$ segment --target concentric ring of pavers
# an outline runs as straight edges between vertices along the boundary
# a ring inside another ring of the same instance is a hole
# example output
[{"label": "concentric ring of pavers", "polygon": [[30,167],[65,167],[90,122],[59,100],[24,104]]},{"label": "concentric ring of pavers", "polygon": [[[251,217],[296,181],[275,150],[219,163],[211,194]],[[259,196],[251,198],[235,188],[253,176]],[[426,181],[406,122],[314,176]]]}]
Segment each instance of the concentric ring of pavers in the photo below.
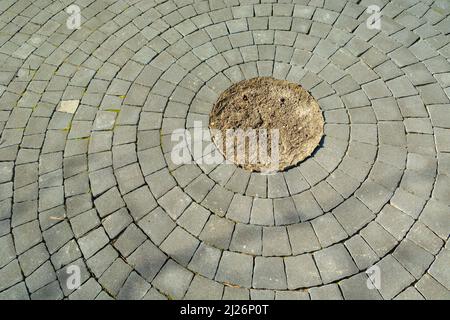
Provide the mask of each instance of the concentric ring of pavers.
[{"label": "concentric ring of pavers", "polygon": [[[1,134],[0,165],[0,298],[69,299],[119,298],[222,299],[427,298],[450,298],[449,262],[450,120],[449,7],[443,2],[397,1],[376,3],[344,1],[297,1],[289,3],[158,1],[115,1],[97,0],[81,6],[84,23],[78,31],[67,30],[65,8],[73,2],[17,1],[0,3],[0,126]],[[192,130],[195,121],[208,125],[208,115],[218,95],[233,83],[257,76],[271,76],[299,83],[319,101],[326,122],[323,143],[310,158],[288,171],[268,176],[248,172],[233,165],[175,164],[171,161],[171,132],[182,127]],[[381,31],[367,29],[365,8],[374,3],[382,7]],[[77,290],[67,289],[67,269],[75,264],[81,268],[81,287]],[[381,289],[368,289],[366,269],[376,264],[381,270]],[[75,113],[56,111],[62,101],[80,100]]]}]

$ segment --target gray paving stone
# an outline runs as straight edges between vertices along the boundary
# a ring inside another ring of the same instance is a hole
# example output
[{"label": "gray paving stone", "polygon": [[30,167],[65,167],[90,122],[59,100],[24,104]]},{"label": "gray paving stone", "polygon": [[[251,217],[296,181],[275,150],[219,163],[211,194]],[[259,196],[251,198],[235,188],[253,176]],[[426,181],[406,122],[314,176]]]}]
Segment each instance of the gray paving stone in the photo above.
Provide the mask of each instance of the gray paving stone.
[{"label": "gray paving stone", "polygon": [[2,183],[10,181],[12,181],[13,175],[13,171],[14,163],[12,162],[1,162],[0,167],[0,182]]},{"label": "gray paving stone", "polygon": [[398,168],[402,169],[404,168],[404,164],[406,160],[407,155],[406,154],[406,148],[404,147],[400,147],[385,145],[380,145],[379,149],[378,156],[380,160],[386,163],[388,163]]},{"label": "gray paving stone", "polygon": [[184,211],[181,217],[177,221],[177,223],[189,232],[195,236],[198,236],[204,227],[210,215],[210,212],[201,206],[194,202]]},{"label": "gray paving stone", "polygon": [[341,225],[349,235],[352,235],[369,222],[375,218],[375,215],[360,201],[356,197],[351,197],[333,210],[333,214]]},{"label": "gray paving stone", "polygon": [[226,216],[229,219],[245,223],[249,223],[251,211],[252,205],[252,198],[248,196],[238,195],[240,194],[235,194],[228,208]]},{"label": "gray paving stone", "polygon": [[109,237],[112,239],[114,238],[122,232],[132,221],[132,217],[128,214],[127,210],[123,208],[124,209],[120,209],[104,219],[102,222],[102,224]]},{"label": "gray paving stone", "polygon": [[11,228],[10,227],[10,220],[4,220],[0,221],[0,236],[3,236],[10,233]]},{"label": "gray paving stone", "polygon": [[[401,115],[400,110],[394,98],[390,97],[383,97],[372,101],[372,106],[376,115],[377,120],[381,121],[386,120],[401,120],[402,116]],[[408,97],[404,99],[409,99]]]},{"label": "gray paving stone", "polygon": [[101,291],[99,295],[98,294],[96,298],[94,299],[96,300],[105,301],[114,300],[109,294],[104,291]]},{"label": "gray paving stone", "polygon": [[377,223],[375,222],[371,222],[365,228],[361,230],[360,234],[364,239],[371,247],[379,257],[382,257],[393,248],[397,245],[397,240]]},{"label": "gray paving stone", "polygon": [[428,252],[411,241],[407,240],[403,240],[397,247],[393,253],[394,258],[404,266],[408,272],[412,274],[416,279],[420,279],[425,272],[431,264],[434,259],[434,256]]},{"label": "gray paving stone", "polygon": [[175,228],[175,224],[168,214],[158,207],[141,219],[138,224],[142,229],[150,238],[154,243],[159,244],[163,241],[170,232]]},{"label": "gray paving stone", "polygon": [[401,211],[390,205],[386,205],[382,210],[378,216],[376,220],[379,224],[391,234],[398,240],[401,240],[406,234],[414,223],[414,219],[408,215]]},{"label": "gray paving stone", "polygon": [[13,260],[16,256],[16,254],[13,239],[11,235],[7,235],[0,238],[0,245],[3,249],[1,254],[0,255],[0,267],[4,266]]},{"label": "gray paving stone", "polygon": [[351,140],[355,140],[359,142],[375,145],[377,144],[377,127],[373,124],[353,124],[351,127],[352,132],[351,133]]},{"label": "gray paving stone", "polygon": [[275,224],[278,225],[284,225],[299,222],[299,217],[293,201],[290,197],[273,199]]},{"label": "gray paving stone", "polygon": [[310,223],[302,223],[298,224],[294,224],[287,227],[287,230],[290,242],[292,253],[295,255],[301,254],[307,252],[311,252],[320,249],[320,245],[317,237]]},{"label": "gray paving stone", "polygon": [[417,91],[405,75],[404,77],[399,77],[395,79],[387,81],[386,83],[389,88],[393,94],[395,98],[399,98],[407,96],[411,96],[418,93],[417,92]]},{"label": "gray paving stone", "polygon": [[291,291],[293,289],[305,288],[321,284],[322,282],[317,268],[311,255],[307,254],[284,258],[284,260],[286,271],[288,287]]},{"label": "gray paving stone", "polygon": [[225,282],[232,284],[244,286],[248,287],[251,286],[252,278],[253,262],[253,258],[247,255],[225,251],[222,256],[217,272],[215,279],[218,281]]},{"label": "gray paving stone", "polygon": [[62,170],[60,169],[50,173],[42,175],[39,178],[39,187],[42,188],[55,187],[59,186],[63,184],[63,177]]},{"label": "gray paving stone", "polygon": [[211,245],[220,249],[228,249],[231,239],[235,224],[228,220],[215,215],[211,215],[208,221],[200,234],[199,239]]},{"label": "gray paving stone", "polygon": [[338,286],[335,284],[324,285],[326,286],[315,287],[310,289],[309,292],[312,301],[313,300],[342,300],[343,298]]},{"label": "gray paving stone", "polygon": [[292,195],[297,194],[308,189],[309,185],[299,171],[300,170],[292,169],[285,172],[284,173],[284,177],[290,193]]},{"label": "gray paving stone", "polygon": [[328,213],[317,218],[311,221],[311,224],[317,236],[322,247],[327,247],[346,238],[347,238],[347,234],[339,223],[336,219],[332,214]]},{"label": "gray paving stone", "polygon": [[132,272],[127,279],[124,284],[122,288],[121,288],[117,297],[120,300],[138,300],[143,298],[149,289],[152,286],[136,273]]},{"label": "gray paving stone", "polygon": [[18,264],[17,260],[14,260],[0,270],[0,280],[1,278],[0,290],[2,291],[14,285],[22,280],[23,278],[21,273],[19,264]]},{"label": "gray paving stone", "polygon": [[311,191],[314,197],[325,213],[335,207],[343,201],[343,199],[340,194],[339,194],[326,182],[323,181],[311,189]]},{"label": "gray paving stone", "polygon": [[96,210],[92,209],[75,217],[72,219],[70,221],[73,233],[78,238],[94,228],[100,225],[100,220],[98,217]]},{"label": "gray paving stone", "polygon": [[142,169],[142,173],[146,176],[155,172],[165,167],[166,165],[162,152],[160,147],[156,147],[137,152],[140,164]]},{"label": "gray paving stone", "polygon": [[406,117],[427,117],[427,113],[423,102],[420,96],[416,95],[415,96],[403,97],[405,98],[398,99],[398,105],[403,116]]},{"label": "gray paving stone", "polygon": [[37,201],[24,201],[26,202],[21,202],[13,204],[11,224],[14,227],[22,224],[36,219],[37,218],[37,214],[38,208]]},{"label": "gray paving stone", "polygon": [[42,241],[42,237],[38,222],[35,220],[25,224],[18,227],[14,228],[12,234],[13,234],[16,253],[19,254],[23,253],[35,245]]},{"label": "gray paving stone", "polygon": [[[146,181],[149,186],[152,193],[156,198],[160,198],[161,196],[165,194],[174,187],[176,186],[175,180],[170,174],[167,169],[163,169],[150,175],[145,178]],[[188,193],[191,197],[193,196]]]},{"label": "gray paving stone", "polygon": [[199,243],[199,240],[181,228],[177,226],[172,232],[164,241],[161,245],[160,248],[171,257],[175,260],[182,265],[186,266],[188,264],[197,248]]},{"label": "gray paving stone", "polygon": [[384,299],[391,299],[399,293],[414,281],[414,277],[394,258],[390,255],[386,255],[380,262],[376,264],[380,269],[381,281],[380,293]]},{"label": "gray paving stone", "polygon": [[88,157],[88,164],[89,172],[93,172],[97,170],[103,169],[112,166],[112,152],[110,151],[104,151],[104,152],[89,154]]},{"label": "gray paving stone", "polygon": [[443,241],[437,236],[429,229],[423,224],[417,221],[411,228],[406,238],[411,240],[431,253],[436,254],[440,249],[443,245]]},{"label": "gray paving stone", "polygon": [[115,170],[115,174],[119,188],[120,192],[124,194],[136,189],[141,186],[145,183],[140,169],[138,164],[132,164],[125,167]]},{"label": "gray paving stone", "polygon": [[403,146],[405,143],[404,125],[400,122],[390,121],[382,122],[378,123],[379,139],[380,143],[390,145]]},{"label": "gray paving stone", "polygon": [[152,287],[143,298],[143,300],[168,300],[168,299],[165,295],[161,294],[158,290],[153,287]]},{"label": "gray paving stone", "polygon": [[238,223],[235,227],[230,245],[230,250],[249,254],[254,255],[260,255],[262,252],[262,227]]},{"label": "gray paving stone", "polygon": [[433,300],[448,300],[450,297],[449,291],[432,277],[426,273],[415,285],[417,289],[426,299]]},{"label": "gray paving stone", "polygon": [[271,198],[276,198],[289,196],[289,191],[288,191],[286,183],[282,174],[275,174],[273,175],[269,175],[268,178],[268,197]]},{"label": "gray paving stone", "polygon": [[448,105],[444,104],[438,104],[436,105],[428,105],[427,108],[430,114],[430,117],[433,124],[434,125],[438,127],[449,128],[450,126],[450,119],[446,111],[448,109]]},{"label": "gray paving stone", "polygon": [[435,279],[442,285],[449,290],[450,286],[450,281],[446,266],[447,266],[450,259],[450,251],[447,249],[443,249],[436,257],[435,261],[434,261],[429,270],[430,275]]},{"label": "gray paving stone", "polygon": [[309,300],[309,295],[307,292],[303,291],[276,291],[275,300]]},{"label": "gray paving stone", "polygon": [[423,63],[418,63],[411,65],[404,68],[403,69],[408,78],[411,79],[412,84],[417,86],[419,85],[423,85],[433,83],[435,80],[431,74]]},{"label": "gray paving stone", "polygon": [[108,167],[103,169],[93,172],[89,174],[90,183],[92,192],[94,197],[99,195],[113,187],[117,184],[114,176],[112,172],[112,167]]},{"label": "gray paving stone", "polygon": [[185,192],[190,196],[197,202],[201,202],[206,196],[213,187],[214,186],[214,182],[205,175],[200,175],[185,188]]},{"label": "gray paving stone", "polygon": [[178,299],[183,298],[188,288],[192,278],[193,278],[193,274],[182,267],[172,260],[169,260],[164,266],[153,281],[153,285],[160,290],[168,295],[169,298]]},{"label": "gray paving stone", "polygon": [[29,163],[31,164],[27,164],[16,166],[15,168],[14,185],[18,188],[27,185],[36,181],[38,177],[38,164],[36,163]]},{"label": "gray paving stone", "polygon": [[355,193],[356,197],[373,212],[379,212],[382,208],[389,200],[392,194],[391,192],[382,186],[370,180],[365,181],[361,187]]},{"label": "gray paving stone", "polygon": [[73,292],[69,297],[70,300],[94,300],[98,295],[101,291],[101,286],[99,285],[97,281],[92,278],[80,286],[80,288]]},{"label": "gray paving stone", "polygon": [[89,143],[89,147],[88,154],[101,152],[103,151],[107,151],[111,149],[112,139],[112,132],[95,132],[91,134],[91,137]]},{"label": "gray paving stone", "polygon": [[358,269],[352,259],[348,252],[342,244],[336,244],[336,245],[323,249],[314,253],[314,257],[322,279],[323,283],[326,284],[349,276],[354,274],[358,272]]},{"label": "gray paving stone", "polygon": [[446,152],[450,151],[450,140],[448,137],[450,130],[448,129],[439,128],[435,128],[434,130],[436,142],[436,145],[438,152]]},{"label": "gray paving stone", "polygon": [[441,87],[436,83],[431,83],[433,84],[429,84],[418,87],[418,90],[423,100],[423,101],[426,105],[433,104],[440,104],[444,103],[444,104],[449,102],[449,99],[445,94]]},{"label": "gray paving stone", "polygon": [[42,188],[39,192],[39,211],[44,211],[55,207],[64,203],[64,192],[62,186],[60,187],[55,187],[43,189]]},{"label": "gray paving stone", "polygon": [[296,206],[298,212],[300,217],[301,221],[306,221],[314,218],[324,213],[316,201],[313,195],[309,190],[305,192],[301,193],[292,197]]},{"label": "gray paving stone", "polygon": [[24,282],[21,282],[0,293],[0,300],[29,300],[30,298]]},{"label": "gray paving stone", "polygon": [[25,252],[25,253],[19,256],[19,260],[20,266],[25,276],[28,276],[46,261],[47,261],[50,256],[44,244],[42,243]]},{"label": "gray paving stone", "polygon": [[380,184],[390,190],[395,190],[398,184],[402,177],[402,171],[393,166],[380,161],[376,161],[373,166],[371,172],[368,176],[374,181]]},{"label": "gray paving stone", "polygon": [[290,245],[287,231],[285,227],[264,227],[263,230],[262,243],[263,241],[263,256],[285,256],[291,254],[291,249]]},{"label": "gray paving stone", "polygon": [[53,281],[53,282],[35,292],[30,296],[31,300],[61,300],[64,296],[62,291],[59,285],[58,281]]},{"label": "gray paving stone", "polygon": [[[66,265],[80,258],[82,255],[80,250],[75,239],[72,239],[51,256],[52,263],[56,270],[57,270]],[[47,253],[45,251],[42,258],[46,256]],[[46,249],[42,249],[43,251]]]},{"label": "gray paving stone", "polygon": [[157,206],[157,204],[147,186],[143,186],[125,195],[123,198],[130,212],[130,213],[134,220],[139,220]]},{"label": "gray paving stone", "polygon": [[99,227],[78,240],[78,243],[83,254],[87,259],[93,255],[102,248],[110,241],[106,234],[103,228]]},{"label": "gray paving stone", "polygon": [[391,204],[395,207],[401,210],[414,218],[417,218],[422,210],[425,204],[424,200],[408,192],[407,192],[400,188],[398,188],[395,193],[391,200]]},{"label": "gray paving stone", "polygon": [[343,295],[346,300],[381,300],[382,298],[379,292],[375,289],[369,289],[367,285],[368,278],[365,273],[360,273],[347,279],[342,280],[339,285],[342,291]]},{"label": "gray paving stone", "polygon": [[448,182],[450,179],[448,176],[444,175],[438,175],[435,184],[435,188],[433,192],[433,197],[434,197],[441,202],[448,205],[448,199],[443,195],[448,194]]},{"label": "gray paving stone", "polygon": [[253,279],[253,285],[255,288],[276,289],[286,289],[287,287],[286,277],[283,260],[282,258],[272,257],[255,257],[255,263]]},{"label": "gray paving stone", "polygon": [[225,300],[249,300],[250,298],[250,293],[248,289],[242,288],[225,286],[224,294],[223,295],[222,299]]},{"label": "gray paving stone", "polygon": [[114,296],[118,294],[132,270],[122,259],[118,258],[109,267],[98,280],[101,285],[111,294]]},{"label": "gray paving stone", "polygon": [[245,192],[250,177],[250,173],[247,172],[240,168],[237,168],[225,186],[228,190],[241,194]]},{"label": "gray paving stone", "polygon": [[430,199],[427,203],[421,215],[419,220],[426,225],[433,231],[443,239],[444,239],[448,236],[450,228],[448,216],[448,206],[440,202]]},{"label": "gray paving stone", "polygon": [[150,283],[158,273],[166,261],[167,257],[159,248],[149,241],[145,241],[142,245],[133,252],[127,259],[128,264],[132,267],[142,276]]},{"label": "gray paving stone", "polygon": [[189,300],[221,300],[224,289],[224,286],[216,282],[202,276],[196,275],[193,279],[187,292],[184,299]]},{"label": "gray paving stone", "polygon": [[117,239],[114,243],[114,247],[120,252],[122,256],[127,257],[144,242],[147,238],[145,234],[134,224],[130,224],[125,230]]},{"label": "gray paving stone", "polygon": [[203,243],[201,243],[198,248],[190,262],[188,267],[192,270],[201,274],[211,279],[213,279],[216,273],[217,268],[221,257],[221,251],[218,249],[207,245]]},{"label": "gray paving stone", "polygon": [[412,170],[407,169],[404,173],[400,187],[407,191],[420,197],[425,199],[429,197],[434,183],[434,176],[427,176],[423,174],[418,173]]},{"label": "gray paving stone", "polygon": [[74,235],[70,226],[67,221],[63,221],[42,233],[45,242],[48,249],[51,254],[62,247],[66,243],[71,239],[72,239]]},{"label": "gray paving stone", "polygon": [[[11,206],[12,199],[9,198],[2,201],[0,201],[0,217],[2,220],[11,218],[12,211]],[[8,229],[9,227],[9,221],[8,223]]]},{"label": "gray paving stone", "polygon": [[252,207],[251,212],[250,223],[260,225],[273,225],[274,223],[273,208],[273,204],[271,199],[254,198]]},{"label": "gray paving stone", "polygon": [[214,187],[208,194],[205,198],[202,203],[203,206],[220,216],[224,216],[226,213],[233,197],[233,193],[216,184]]},{"label": "gray paving stone", "polygon": [[251,300],[274,300],[275,296],[275,292],[272,290],[265,290],[255,289],[251,289],[250,292],[250,296]]},{"label": "gray paving stone", "polygon": [[413,287],[409,287],[406,289],[394,298],[396,300],[424,300],[424,297]]},{"label": "gray paving stone", "polygon": [[112,150],[113,158],[113,167],[115,168],[119,168],[133,163],[137,161],[137,158],[135,150],[135,145],[133,144],[123,144],[125,145],[113,146]]}]

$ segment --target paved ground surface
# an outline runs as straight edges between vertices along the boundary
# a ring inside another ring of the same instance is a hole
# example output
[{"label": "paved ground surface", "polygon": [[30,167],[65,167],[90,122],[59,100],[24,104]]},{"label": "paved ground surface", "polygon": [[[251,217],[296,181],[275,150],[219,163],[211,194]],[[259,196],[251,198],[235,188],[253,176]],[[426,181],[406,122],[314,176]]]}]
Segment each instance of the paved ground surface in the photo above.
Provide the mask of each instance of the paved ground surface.
[{"label": "paved ground surface", "polygon": [[[83,20],[80,30],[67,30],[65,9],[74,1],[26,0],[4,0],[0,1],[0,299],[108,299],[180,299],[185,298],[232,299],[321,299],[325,298],[412,299],[450,299],[449,207],[450,203],[450,10],[448,1],[342,1],[300,0],[276,2],[251,0],[200,1],[184,0],[79,0]],[[170,134],[174,128],[189,127],[197,120],[207,124],[208,114],[218,94],[238,80],[267,74],[300,83],[318,99],[326,120],[324,143],[311,158],[289,171],[270,176],[249,173],[230,165],[208,166],[192,164],[177,166],[170,159]],[[373,3],[382,7],[381,31],[366,28],[366,8]],[[366,270],[374,264],[381,270],[381,289],[368,290]],[[81,288],[69,290],[67,269],[76,265],[81,269]]]}]

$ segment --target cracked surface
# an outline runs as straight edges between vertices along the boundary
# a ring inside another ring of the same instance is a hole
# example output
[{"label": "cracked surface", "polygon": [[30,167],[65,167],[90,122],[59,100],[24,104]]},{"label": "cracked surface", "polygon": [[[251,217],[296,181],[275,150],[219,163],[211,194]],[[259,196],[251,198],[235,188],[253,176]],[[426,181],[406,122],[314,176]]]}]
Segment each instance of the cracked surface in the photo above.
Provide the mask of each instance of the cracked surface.
[{"label": "cracked surface", "polygon": [[[382,8],[381,31],[366,28],[368,1],[268,1],[113,0],[63,1],[37,0],[1,0],[0,9],[0,299],[233,299],[449,299],[450,167],[450,69],[449,10],[447,2],[410,0],[374,1]],[[269,176],[249,172],[233,165],[176,164],[171,161],[172,142],[170,136],[174,129],[191,128],[197,120],[207,129],[212,108],[220,94],[234,83],[259,76],[270,76],[299,84],[317,99],[325,119],[324,138],[314,155],[287,171]],[[81,7],[82,29],[67,30],[65,9],[74,2]],[[366,270],[375,264],[381,270],[381,289],[368,290]],[[81,287],[76,290],[67,288],[68,268],[75,265],[81,270]]]}]

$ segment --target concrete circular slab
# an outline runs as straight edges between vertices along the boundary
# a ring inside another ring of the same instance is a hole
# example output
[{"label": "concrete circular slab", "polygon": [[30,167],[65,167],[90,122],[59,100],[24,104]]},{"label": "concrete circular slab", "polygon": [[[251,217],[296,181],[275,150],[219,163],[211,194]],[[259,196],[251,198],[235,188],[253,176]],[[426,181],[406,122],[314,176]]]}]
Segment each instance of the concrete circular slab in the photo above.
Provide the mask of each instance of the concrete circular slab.
[{"label": "concrete circular slab", "polygon": [[[450,112],[450,68],[449,9],[443,1],[378,1],[375,7],[364,1],[201,1],[179,0],[157,1],[137,0],[115,1],[100,0],[76,2],[70,9],[61,1],[1,0],[0,11],[0,299],[326,299],[449,299]],[[271,77],[299,84],[317,100],[324,117],[324,137],[313,155],[289,169],[269,176],[226,163],[207,135],[211,110],[222,92],[232,85],[256,77]],[[195,140],[196,129],[206,136]],[[377,24],[377,9],[383,15]]]}]

